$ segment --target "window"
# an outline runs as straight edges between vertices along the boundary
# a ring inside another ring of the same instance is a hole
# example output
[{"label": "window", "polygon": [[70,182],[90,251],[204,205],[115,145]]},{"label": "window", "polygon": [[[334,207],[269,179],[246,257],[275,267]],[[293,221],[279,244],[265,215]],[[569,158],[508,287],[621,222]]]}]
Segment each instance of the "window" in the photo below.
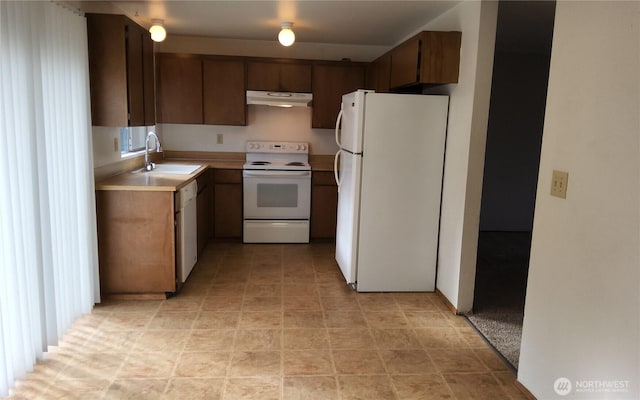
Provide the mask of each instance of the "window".
[{"label": "window", "polygon": [[[143,126],[139,127],[125,127],[120,129],[120,146],[121,156],[124,156],[145,150],[145,144],[146,136],[149,131],[155,131],[155,126]],[[150,143],[154,146],[155,146],[155,143]]]}]

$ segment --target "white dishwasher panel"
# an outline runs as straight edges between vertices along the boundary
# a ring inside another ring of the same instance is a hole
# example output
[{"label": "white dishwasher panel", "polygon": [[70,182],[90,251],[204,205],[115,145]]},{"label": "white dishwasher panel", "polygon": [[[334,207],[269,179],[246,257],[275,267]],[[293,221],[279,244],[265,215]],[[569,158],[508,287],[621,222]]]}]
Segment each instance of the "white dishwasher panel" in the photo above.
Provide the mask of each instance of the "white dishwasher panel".
[{"label": "white dishwasher panel", "polygon": [[177,253],[178,273],[180,278],[180,282],[185,283],[197,260],[197,204],[196,200],[197,194],[197,183],[195,180],[179,190],[180,198],[180,208],[178,217],[177,232]]}]

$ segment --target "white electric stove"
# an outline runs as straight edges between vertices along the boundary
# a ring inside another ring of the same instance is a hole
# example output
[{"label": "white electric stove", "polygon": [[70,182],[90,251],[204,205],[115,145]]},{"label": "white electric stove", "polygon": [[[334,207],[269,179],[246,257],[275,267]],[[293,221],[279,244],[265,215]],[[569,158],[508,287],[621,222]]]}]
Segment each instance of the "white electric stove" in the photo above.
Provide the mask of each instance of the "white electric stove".
[{"label": "white electric stove", "polygon": [[243,167],[244,217],[243,242],[248,243],[309,243],[310,198],[311,194],[311,168],[308,162],[309,143],[297,142],[249,141],[246,145],[246,162]]}]

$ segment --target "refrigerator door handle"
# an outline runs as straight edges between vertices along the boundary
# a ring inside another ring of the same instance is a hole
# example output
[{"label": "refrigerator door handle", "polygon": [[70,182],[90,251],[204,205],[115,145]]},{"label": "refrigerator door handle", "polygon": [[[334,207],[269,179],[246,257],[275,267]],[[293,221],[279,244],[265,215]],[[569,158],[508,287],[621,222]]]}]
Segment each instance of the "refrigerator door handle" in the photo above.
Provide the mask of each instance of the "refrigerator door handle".
[{"label": "refrigerator door handle", "polygon": [[338,193],[340,192],[341,180],[340,182],[339,176],[338,165],[340,153],[342,152],[341,148],[336,154],[334,160],[334,175],[337,186]]},{"label": "refrigerator door handle", "polygon": [[336,120],[335,133],[335,137],[336,143],[340,149],[341,147],[342,149],[342,144],[340,143],[340,139],[339,137],[341,121],[343,115],[343,111],[341,107]]}]

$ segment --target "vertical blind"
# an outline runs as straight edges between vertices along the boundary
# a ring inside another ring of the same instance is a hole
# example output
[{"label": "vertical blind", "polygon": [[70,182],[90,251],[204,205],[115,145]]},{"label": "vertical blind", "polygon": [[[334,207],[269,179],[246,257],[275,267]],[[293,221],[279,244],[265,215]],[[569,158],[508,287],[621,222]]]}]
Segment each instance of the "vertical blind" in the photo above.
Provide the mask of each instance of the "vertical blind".
[{"label": "vertical blind", "polygon": [[86,22],[84,18],[51,2],[0,1],[0,397],[6,395],[16,379],[23,378],[50,344],[54,346],[79,315],[90,312],[99,295],[96,228],[90,119]]}]

